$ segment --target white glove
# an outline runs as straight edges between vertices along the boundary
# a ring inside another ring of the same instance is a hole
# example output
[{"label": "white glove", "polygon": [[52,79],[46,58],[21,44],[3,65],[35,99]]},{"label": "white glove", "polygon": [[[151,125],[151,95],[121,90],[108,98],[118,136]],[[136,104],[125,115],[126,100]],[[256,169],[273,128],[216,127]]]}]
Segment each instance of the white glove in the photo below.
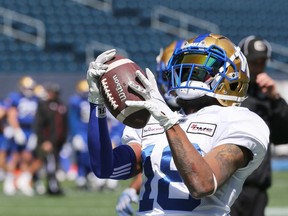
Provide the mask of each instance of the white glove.
[{"label": "white glove", "polygon": [[82,136],[80,135],[75,135],[74,137],[73,135],[72,142],[72,146],[73,146],[75,150],[80,151],[82,151],[86,149],[86,145],[84,140]]},{"label": "white glove", "polygon": [[98,81],[99,77],[105,73],[108,67],[108,65],[104,64],[106,62],[110,60],[114,57],[116,53],[116,49],[112,49],[106,51],[102,53],[97,57],[95,61],[91,62],[90,61],[89,67],[87,73],[87,80],[89,87],[88,101],[92,103],[100,105],[100,104],[104,104],[104,100],[102,96],[99,91],[98,85]]},{"label": "white glove", "polygon": [[9,139],[13,138],[14,134],[14,130],[13,127],[9,126],[6,126],[3,131],[3,134],[5,138]]},{"label": "white glove", "polygon": [[159,121],[160,125],[166,130],[167,130],[177,123],[179,119],[178,114],[170,109],[165,102],[163,98],[158,90],[156,81],[154,75],[147,67],[146,72],[148,79],[139,71],[136,71],[136,74],[139,79],[144,86],[144,88],[137,84],[132,81],[129,82],[128,85],[145,99],[145,101],[126,101],[126,106],[131,106],[145,108],[149,111],[154,118]]},{"label": "white glove", "polygon": [[138,203],[138,196],[136,190],[133,188],[126,188],[121,194],[116,205],[116,211],[118,216],[126,216],[133,215],[134,210],[133,209],[131,205],[131,203]]},{"label": "white glove", "polygon": [[15,129],[14,130],[14,140],[16,143],[16,144],[20,145],[24,145],[26,141],[26,136],[22,129],[21,128],[17,128]]},{"label": "white glove", "polygon": [[27,148],[32,151],[37,147],[37,135],[33,133],[28,137],[27,146]]}]

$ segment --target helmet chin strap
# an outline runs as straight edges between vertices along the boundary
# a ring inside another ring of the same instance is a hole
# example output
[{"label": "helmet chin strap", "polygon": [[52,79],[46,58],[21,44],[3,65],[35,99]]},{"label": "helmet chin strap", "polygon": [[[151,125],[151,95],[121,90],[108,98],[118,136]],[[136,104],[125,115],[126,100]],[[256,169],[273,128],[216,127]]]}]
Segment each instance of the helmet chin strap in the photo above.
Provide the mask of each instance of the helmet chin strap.
[{"label": "helmet chin strap", "polygon": [[186,100],[199,98],[205,95],[218,99],[224,100],[235,101],[236,103],[240,103],[244,101],[247,97],[240,97],[229,95],[216,94],[216,93],[204,91],[206,90],[210,90],[208,84],[198,81],[189,81],[188,84],[185,82],[181,83],[181,87],[184,87],[176,90],[177,98],[180,98]]},{"label": "helmet chin strap", "polygon": [[176,97],[171,95],[169,95],[166,93],[165,92],[164,98],[166,102],[168,105],[169,106],[171,106],[175,108],[179,107],[179,106],[176,101]]}]

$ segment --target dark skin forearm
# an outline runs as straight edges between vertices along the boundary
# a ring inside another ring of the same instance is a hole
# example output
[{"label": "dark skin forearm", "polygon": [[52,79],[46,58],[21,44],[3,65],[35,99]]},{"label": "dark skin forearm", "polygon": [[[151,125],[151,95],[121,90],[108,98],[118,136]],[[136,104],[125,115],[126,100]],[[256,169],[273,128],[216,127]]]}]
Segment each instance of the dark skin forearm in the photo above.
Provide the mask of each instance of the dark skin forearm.
[{"label": "dark skin forearm", "polygon": [[[197,197],[201,194],[210,195],[213,191],[214,185],[213,181],[212,172],[208,164],[204,161],[202,157],[189,141],[186,135],[179,125],[177,125],[166,131],[166,135],[168,139],[174,161],[177,168],[184,181],[185,185],[187,186],[190,193],[193,197]],[[205,179],[205,181],[202,180]]]},{"label": "dark skin forearm", "polygon": [[142,182],[142,173],[140,173],[136,175],[131,182],[129,186],[130,188],[134,188],[136,190],[137,194],[139,194]]},{"label": "dark skin forearm", "polygon": [[187,187],[191,195],[196,198],[200,198],[209,195],[213,192],[215,185],[213,179],[213,173],[218,181],[218,187],[226,181],[237,169],[246,165],[249,159],[248,156],[250,151],[244,148],[243,149],[236,145],[232,144],[222,145],[215,148],[202,157],[190,142],[184,132],[179,125],[175,125],[167,130],[166,133],[172,153],[175,164]]}]

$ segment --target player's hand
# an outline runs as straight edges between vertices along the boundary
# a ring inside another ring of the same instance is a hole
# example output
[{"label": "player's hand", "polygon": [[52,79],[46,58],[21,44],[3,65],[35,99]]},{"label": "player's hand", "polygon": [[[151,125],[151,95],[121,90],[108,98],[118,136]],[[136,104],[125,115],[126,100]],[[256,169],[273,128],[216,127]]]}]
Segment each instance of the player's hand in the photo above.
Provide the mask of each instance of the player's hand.
[{"label": "player's hand", "polygon": [[72,145],[76,151],[84,151],[86,149],[86,145],[84,140],[82,136],[78,134],[78,135],[73,136],[72,141]]},{"label": "player's hand", "polygon": [[95,104],[104,104],[104,100],[99,91],[98,85],[98,81],[99,77],[105,73],[108,67],[109,66],[104,63],[110,60],[114,57],[116,53],[116,49],[112,49],[106,51],[102,53],[97,57],[95,61],[91,62],[90,61],[89,67],[87,73],[87,80],[89,87],[88,101]]},{"label": "player's hand", "polygon": [[9,126],[6,126],[3,130],[3,134],[5,138],[9,139],[13,138],[14,134],[14,130],[13,127]]},{"label": "player's hand", "polygon": [[262,93],[266,95],[268,97],[272,99],[278,99],[280,96],[277,90],[275,81],[266,73],[264,72],[259,74],[258,74],[256,78],[256,82],[261,89]]},{"label": "player's hand", "polygon": [[21,128],[18,128],[14,129],[14,140],[16,144],[20,145],[24,145],[26,141],[26,136],[22,129]]},{"label": "player's hand", "polygon": [[133,209],[131,205],[131,203],[138,203],[138,196],[135,189],[133,188],[126,188],[122,193],[119,198],[116,207],[116,211],[118,216],[126,216],[133,215],[134,210]]},{"label": "player's hand", "polygon": [[126,105],[129,106],[139,107],[146,108],[156,120],[158,120],[161,126],[166,130],[170,128],[178,122],[179,118],[176,112],[174,112],[168,107],[163,98],[158,90],[156,81],[154,75],[147,67],[146,72],[148,79],[139,71],[136,71],[136,75],[140,80],[144,87],[144,88],[137,84],[133,82],[129,82],[129,86],[138,93],[146,100],[144,101],[126,101]]},{"label": "player's hand", "polygon": [[36,134],[34,133],[33,133],[29,135],[27,142],[27,149],[31,150],[31,151],[35,150],[35,149],[37,146],[37,141],[38,139]]},{"label": "player's hand", "polygon": [[52,142],[48,141],[44,141],[41,146],[42,150],[46,153],[50,153],[53,152],[53,146]]}]

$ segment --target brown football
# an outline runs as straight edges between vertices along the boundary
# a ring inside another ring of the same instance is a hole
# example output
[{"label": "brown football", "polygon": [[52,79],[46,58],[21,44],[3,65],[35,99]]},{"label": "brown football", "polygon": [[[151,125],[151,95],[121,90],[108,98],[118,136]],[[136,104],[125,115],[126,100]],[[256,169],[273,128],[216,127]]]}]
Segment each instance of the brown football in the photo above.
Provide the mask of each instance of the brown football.
[{"label": "brown football", "polygon": [[125,104],[125,100],[142,101],[145,99],[138,94],[128,86],[128,81],[133,81],[142,86],[142,85],[136,76],[136,70],[140,70],[144,74],[143,70],[135,63],[131,60],[127,58],[120,55],[116,55],[113,59],[105,63],[108,67],[107,72],[100,77],[100,91],[104,99],[107,108],[113,116],[124,124],[131,127],[136,128],[143,128],[147,123],[150,117],[150,113],[146,109],[140,108],[130,107]]}]

